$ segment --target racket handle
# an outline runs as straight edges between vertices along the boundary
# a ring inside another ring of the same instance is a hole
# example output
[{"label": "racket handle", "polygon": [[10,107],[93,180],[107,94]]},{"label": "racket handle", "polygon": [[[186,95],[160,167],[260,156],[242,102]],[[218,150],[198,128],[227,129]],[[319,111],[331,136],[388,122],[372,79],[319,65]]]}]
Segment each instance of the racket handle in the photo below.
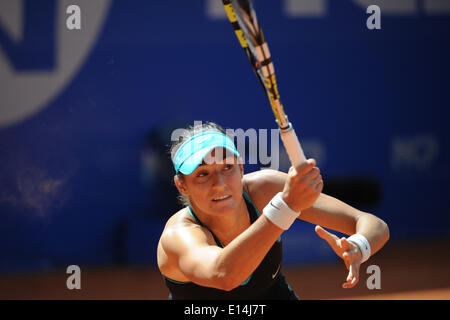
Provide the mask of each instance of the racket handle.
[{"label": "racket handle", "polygon": [[295,132],[295,131],[291,123],[289,121],[289,125],[287,128],[283,129],[280,128],[280,135],[292,165],[296,167],[307,161],[303,151]]}]

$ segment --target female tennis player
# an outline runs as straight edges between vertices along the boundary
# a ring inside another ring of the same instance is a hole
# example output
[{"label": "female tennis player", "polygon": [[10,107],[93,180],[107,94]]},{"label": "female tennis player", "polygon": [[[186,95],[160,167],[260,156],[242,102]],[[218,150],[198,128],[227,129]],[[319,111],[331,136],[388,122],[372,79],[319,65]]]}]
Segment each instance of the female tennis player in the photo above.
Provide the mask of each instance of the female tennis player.
[{"label": "female tennis player", "polygon": [[[327,242],[339,257],[343,259],[349,272],[343,287],[352,289],[358,282],[360,265],[376,252],[382,248],[389,238],[389,231],[386,223],[371,214],[360,211],[330,196],[321,193],[323,186],[322,178],[314,160],[310,159],[297,168],[291,167],[288,173],[267,169],[244,175],[242,160],[232,140],[219,125],[209,122],[196,127],[188,127],[185,135],[172,145],[171,156],[175,171],[174,181],[186,206],[169,218],[159,241],[157,252],[158,265],[170,293],[169,299],[246,299],[297,300],[297,296],[287,282],[281,271],[282,253],[282,243],[280,237],[298,219],[317,225],[315,229],[316,233]],[[339,238],[321,227],[332,229],[351,236]]]}]

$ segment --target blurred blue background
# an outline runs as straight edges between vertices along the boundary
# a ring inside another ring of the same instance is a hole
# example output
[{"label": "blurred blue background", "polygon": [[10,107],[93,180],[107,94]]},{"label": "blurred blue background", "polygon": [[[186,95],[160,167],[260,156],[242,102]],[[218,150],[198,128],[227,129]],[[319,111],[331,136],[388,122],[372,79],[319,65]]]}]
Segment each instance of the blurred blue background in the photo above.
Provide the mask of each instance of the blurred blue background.
[{"label": "blurred blue background", "polygon": [[[173,171],[165,153],[173,130],[200,121],[214,121],[228,129],[277,129],[270,107],[237,41],[219,0],[186,1],[110,0],[81,1],[47,0],[0,0],[0,272],[42,271],[69,265],[156,265],[156,245],[166,220],[179,206],[172,180]],[[449,196],[450,168],[449,156],[448,111],[450,104],[450,1],[363,1],[255,0],[254,5],[273,56],[282,101],[308,156],[317,158],[325,180],[325,191],[388,222],[392,241],[425,237],[450,236]],[[284,236],[286,265],[337,259],[334,254],[314,233],[314,225],[298,222]],[[381,8],[381,30],[369,30],[366,26],[368,4],[378,4]],[[67,23],[72,14],[66,11],[70,4],[77,4],[81,10],[81,29],[70,30]],[[286,157],[281,154],[280,170],[287,171]],[[261,169],[257,164],[244,167],[247,172]]]}]

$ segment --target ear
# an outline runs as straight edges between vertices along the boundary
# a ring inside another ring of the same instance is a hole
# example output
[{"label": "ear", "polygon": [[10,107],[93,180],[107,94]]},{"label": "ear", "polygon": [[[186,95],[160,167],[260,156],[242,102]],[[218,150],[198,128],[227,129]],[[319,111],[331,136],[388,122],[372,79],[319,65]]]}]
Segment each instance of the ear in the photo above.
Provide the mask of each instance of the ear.
[{"label": "ear", "polygon": [[187,188],[185,182],[176,175],[174,175],[174,182],[178,190],[182,195],[187,196],[188,196],[188,193]]}]

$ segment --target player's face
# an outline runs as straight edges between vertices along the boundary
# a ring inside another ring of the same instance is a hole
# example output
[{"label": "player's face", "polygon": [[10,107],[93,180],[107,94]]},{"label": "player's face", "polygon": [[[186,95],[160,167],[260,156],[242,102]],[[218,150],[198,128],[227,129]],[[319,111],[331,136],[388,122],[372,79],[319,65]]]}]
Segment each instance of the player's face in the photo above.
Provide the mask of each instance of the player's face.
[{"label": "player's face", "polygon": [[243,187],[242,183],[243,171],[243,165],[238,163],[238,158],[233,154],[225,154],[221,148],[216,148],[206,157],[203,164],[199,165],[193,173],[185,176],[185,184],[188,195],[192,204],[202,212],[216,215],[229,213],[234,211],[242,200],[242,193]]}]

